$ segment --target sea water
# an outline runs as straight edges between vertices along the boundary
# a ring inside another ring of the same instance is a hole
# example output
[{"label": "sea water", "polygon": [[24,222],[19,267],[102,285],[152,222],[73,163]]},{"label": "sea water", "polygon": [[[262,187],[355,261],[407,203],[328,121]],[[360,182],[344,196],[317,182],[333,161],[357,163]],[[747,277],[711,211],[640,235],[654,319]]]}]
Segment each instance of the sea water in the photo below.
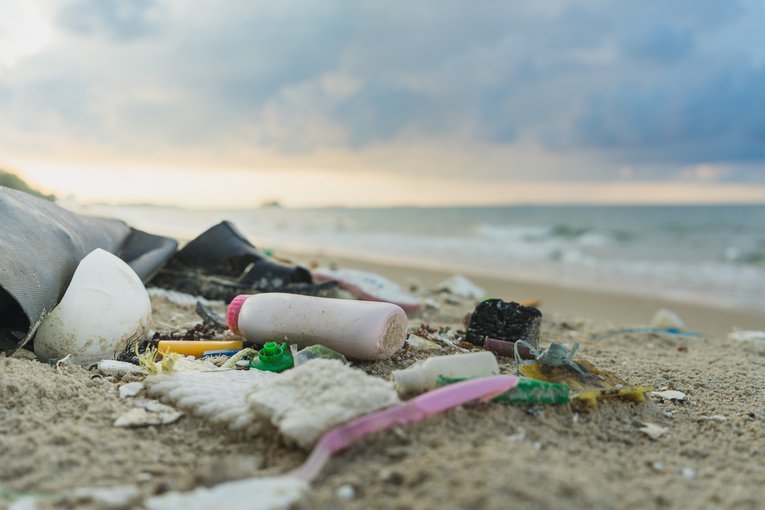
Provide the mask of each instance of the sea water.
[{"label": "sea water", "polygon": [[510,278],[634,294],[658,296],[765,312],[765,205],[738,205],[734,206],[532,206],[349,208],[338,207],[303,209],[264,207],[247,210],[198,211],[152,207],[111,207],[97,212],[122,218],[138,228],[189,240],[216,222],[228,218],[258,247],[329,255],[361,257],[382,262],[396,262]]}]

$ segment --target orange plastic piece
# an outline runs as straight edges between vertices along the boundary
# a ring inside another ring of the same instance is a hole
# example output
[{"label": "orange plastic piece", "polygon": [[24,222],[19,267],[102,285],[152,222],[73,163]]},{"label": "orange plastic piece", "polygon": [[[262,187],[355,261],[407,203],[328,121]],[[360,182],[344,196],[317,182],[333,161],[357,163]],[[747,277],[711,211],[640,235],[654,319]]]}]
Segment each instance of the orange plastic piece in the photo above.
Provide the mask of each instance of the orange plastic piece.
[{"label": "orange plastic piece", "polygon": [[219,341],[187,341],[183,340],[179,341],[173,340],[171,341],[159,341],[158,346],[159,353],[172,352],[188,356],[202,357],[205,351],[220,350],[241,350],[243,347],[243,343],[241,340]]}]

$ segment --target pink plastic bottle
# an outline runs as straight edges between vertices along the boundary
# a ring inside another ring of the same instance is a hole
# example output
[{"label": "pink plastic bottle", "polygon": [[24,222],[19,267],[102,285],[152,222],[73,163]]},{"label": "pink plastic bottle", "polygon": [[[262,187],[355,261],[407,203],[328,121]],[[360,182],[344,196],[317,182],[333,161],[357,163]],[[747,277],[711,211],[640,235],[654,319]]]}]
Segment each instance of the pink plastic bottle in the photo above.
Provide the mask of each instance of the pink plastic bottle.
[{"label": "pink plastic bottle", "polygon": [[244,335],[248,340],[260,343],[268,341],[284,341],[297,344],[302,347],[320,343],[351,358],[366,360],[388,359],[403,346],[407,335],[407,316],[401,307],[390,303],[314,297],[283,293],[264,293],[262,294],[236,296],[229,306],[227,316],[229,327],[233,332]]}]

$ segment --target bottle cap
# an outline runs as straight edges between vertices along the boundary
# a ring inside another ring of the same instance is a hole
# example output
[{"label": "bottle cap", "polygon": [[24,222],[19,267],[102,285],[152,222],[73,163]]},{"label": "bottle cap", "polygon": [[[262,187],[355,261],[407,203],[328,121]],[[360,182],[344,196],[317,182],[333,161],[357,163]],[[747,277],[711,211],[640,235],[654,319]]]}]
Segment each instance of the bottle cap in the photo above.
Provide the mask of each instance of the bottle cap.
[{"label": "bottle cap", "polygon": [[421,391],[426,388],[425,374],[421,366],[416,363],[412,366],[401,370],[396,370],[391,373],[396,389],[400,394],[408,394]]},{"label": "bottle cap", "polygon": [[275,342],[267,342],[259,352],[257,359],[253,358],[250,362],[250,367],[255,369],[274,372],[281,372],[294,366],[294,361],[286,347],[286,342],[280,345]]},{"label": "bottle cap", "polygon": [[246,300],[251,295],[238,295],[233,299],[229,305],[227,312],[227,322],[230,329],[233,333],[238,334],[242,333],[238,327],[238,319],[241,308]]}]

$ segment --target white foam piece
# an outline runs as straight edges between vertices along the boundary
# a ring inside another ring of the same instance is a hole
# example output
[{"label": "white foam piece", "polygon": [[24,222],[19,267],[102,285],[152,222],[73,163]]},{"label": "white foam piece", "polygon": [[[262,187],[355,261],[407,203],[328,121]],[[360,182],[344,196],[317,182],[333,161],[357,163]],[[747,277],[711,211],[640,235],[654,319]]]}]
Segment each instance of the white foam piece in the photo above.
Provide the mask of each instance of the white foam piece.
[{"label": "white foam piece", "polygon": [[291,477],[283,477],[253,478],[220,484],[211,488],[200,488],[187,492],[172,492],[149,498],[144,501],[144,506],[149,510],[175,510],[179,508],[186,510],[207,510],[215,508],[224,508],[228,510],[275,510],[289,508],[300,500],[309,490],[308,482]]}]

